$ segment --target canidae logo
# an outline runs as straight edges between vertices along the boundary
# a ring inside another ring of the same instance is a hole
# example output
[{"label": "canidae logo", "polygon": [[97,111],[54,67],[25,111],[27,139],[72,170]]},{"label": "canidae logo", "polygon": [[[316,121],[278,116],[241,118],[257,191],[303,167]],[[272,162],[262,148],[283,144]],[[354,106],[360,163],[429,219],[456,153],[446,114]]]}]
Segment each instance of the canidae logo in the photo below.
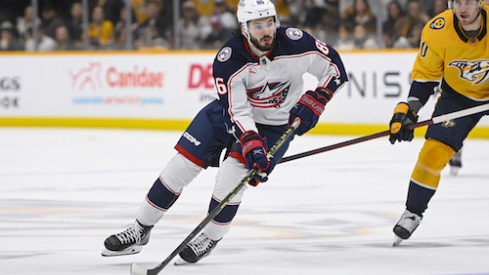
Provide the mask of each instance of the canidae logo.
[{"label": "canidae logo", "polygon": [[87,84],[91,90],[96,90],[102,87],[101,74],[101,66],[100,62],[90,62],[90,64],[86,67],[77,71],[75,74],[70,69],[69,74],[72,80],[72,88],[80,90],[80,91],[84,89]]},{"label": "canidae logo", "polygon": [[90,62],[88,66],[74,72],[70,70],[69,75],[72,81],[72,88],[82,91],[87,88],[87,87],[93,91],[106,87],[113,88],[159,88],[163,87],[164,73],[156,71],[149,71],[146,67],[140,68],[136,65],[130,70],[126,70],[110,66],[105,69],[100,62]]},{"label": "canidae logo", "polygon": [[489,60],[469,61],[462,61],[457,60],[450,62],[448,66],[459,68],[460,73],[460,77],[467,80],[471,82],[475,85],[485,83],[489,78]]}]

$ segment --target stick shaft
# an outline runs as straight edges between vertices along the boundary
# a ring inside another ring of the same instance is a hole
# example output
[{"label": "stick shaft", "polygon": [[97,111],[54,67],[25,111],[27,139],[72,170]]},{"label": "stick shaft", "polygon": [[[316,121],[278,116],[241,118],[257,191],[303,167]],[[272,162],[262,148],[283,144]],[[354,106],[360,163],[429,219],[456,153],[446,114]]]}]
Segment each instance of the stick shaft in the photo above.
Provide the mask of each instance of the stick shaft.
[{"label": "stick shaft", "polygon": [[[133,264],[131,270],[131,275],[137,275],[141,274],[150,275],[157,275],[172,259],[176,257],[191,240],[214,218],[215,218],[240,190],[253,179],[258,170],[257,168],[253,168],[246,177],[242,179],[224,199],[211,211],[205,219],[201,221],[197,227],[192,231],[170,255],[166,259],[153,269],[145,270],[134,263]],[[293,135],[294,131],[299,126],[299,121],[297,120],[289,127],[275,144],[271,147],[267,153],[268,158],[269,157],[273,156],[280,147]]]},{"label": "stick shaft", "polygon": [[[312,150],[297,154],[282,158],[282,160],[278,163],[283,163],[316,154],[340,148],[363,142],[374,139],[386,136],[390,134],[389,130],[381,132],[361,137],[346,141]],[[447,114],[434,117],[432,119],[423,121],[406,127],[410,130],[417,128],[433,124],[437,124],[442,122],[467,116],[482,112],[489,110],[489,103],[465,109]]]}]

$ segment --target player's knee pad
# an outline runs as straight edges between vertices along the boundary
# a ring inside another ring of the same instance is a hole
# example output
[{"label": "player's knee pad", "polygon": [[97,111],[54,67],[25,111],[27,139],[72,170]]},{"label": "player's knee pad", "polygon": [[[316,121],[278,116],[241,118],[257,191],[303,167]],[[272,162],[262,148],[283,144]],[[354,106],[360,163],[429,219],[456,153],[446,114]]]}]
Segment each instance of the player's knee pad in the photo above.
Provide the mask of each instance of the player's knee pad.
[{"label": "player's knee pad", "polygon": [[439,181],[441,172],[445,167],[448,163],[455,152],[453,148],[437,140],[433,139],[426,140],[418,158],[418,161],[412,174],[411,179],[416,183],[431,189],[437,189]]},{"label": "player's knee pad", "polygon": [[[243,163],[239,162],[236,158],[232,157],[228,157],[222,164],[218,172],[216,177],[216,181],[213,193],[213,196],[216,200],[220,201],[225,198],[242,179],[246,176],[249,171]],[[232,204],[240,203],[245,189],[248,187],[244,186],[232,199],[230,202]]]},{"label": "player's knee pad", "polygon": [[174,192],[179,193],[200,173],[203,168],[195,164],[180,153],[177,153],[168,163],[160,175],[160,179],[166,187]]}]

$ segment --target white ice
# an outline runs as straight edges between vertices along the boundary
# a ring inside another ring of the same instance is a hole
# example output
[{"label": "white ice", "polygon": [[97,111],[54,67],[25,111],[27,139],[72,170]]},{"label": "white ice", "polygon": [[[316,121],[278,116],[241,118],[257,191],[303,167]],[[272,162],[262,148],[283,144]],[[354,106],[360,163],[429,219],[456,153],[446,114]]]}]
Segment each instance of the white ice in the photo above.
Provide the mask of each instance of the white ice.
[{"label": "white ice", "polygon": [[[420,137],[409,143],[391,145],[385,137],[277,165],[268,182],[253,188],[248,188],[231,230],[209,257],[192,266],[168,266],[159,274],[294,274],[434,274],[489,274],[489,140],[466,140],[463,153],[463,167],[457,176],[450,176],[448,167],[443,171],[441,183],[420,226],[411,238],[397,247],[392,247],[393,237],[392,228],[403,212],[409,179],[423,141]],[[25,128],[0,128],[0,274],[31,275],[97,275],[128,274],[132,262],[151,268],[166,258],[205,216],[214,182],[215,168],[208,168],[187,188],[174,206],[155,227],[149,244],[137,255],[107,258],[100,255],[104,239],[133,221],[140,203],[166,163],[175,153],[173,148],[181,132],[89,129]],[[351,139],[357,136],[306,136],[295,139],[287,155],[317,148]]]}]

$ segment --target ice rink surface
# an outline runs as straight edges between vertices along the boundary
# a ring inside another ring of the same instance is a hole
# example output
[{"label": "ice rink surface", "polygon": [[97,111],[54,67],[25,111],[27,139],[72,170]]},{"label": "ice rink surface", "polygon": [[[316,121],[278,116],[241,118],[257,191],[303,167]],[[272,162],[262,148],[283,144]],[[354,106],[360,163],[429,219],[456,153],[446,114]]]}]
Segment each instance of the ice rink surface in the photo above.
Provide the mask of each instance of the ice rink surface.
[{"label": "ice rink surface", "polygon": [[[434,274],[489,274],[489,140],[466,140],[463,155],[463,167],[458,176],[450,176],[448,167],[443,171],[440,186],[427,211],[421,225],[409,240],[396,247],[392,247],[393,236],[392,229],[403,211],[409,179],[423,141],[420,137],[409,143],[391,145],[385,137],[278,165],[267,183],[248,188],[230,233],[221,241],[211,256],[192,266],[168,266],[159,274],[265,274],[269,275],[302,274]],[[146,267],[154,267],[171,253],[205,216],[217,169],[209,168],[188,186],[174,206],[153,229],[150,243],[137,255],[107,258],[100,255],[104,239],[133,221],[140,203],[166,163],[175,153],[173,147],[182,132],[116,130],[96,129],[0,128],[0,274],[17,275],[111,275],[129,274],[130,264],[136,262]],[[295,139],[287,155],[305,151],[351,139],[357,136],[306,136]]]}]

